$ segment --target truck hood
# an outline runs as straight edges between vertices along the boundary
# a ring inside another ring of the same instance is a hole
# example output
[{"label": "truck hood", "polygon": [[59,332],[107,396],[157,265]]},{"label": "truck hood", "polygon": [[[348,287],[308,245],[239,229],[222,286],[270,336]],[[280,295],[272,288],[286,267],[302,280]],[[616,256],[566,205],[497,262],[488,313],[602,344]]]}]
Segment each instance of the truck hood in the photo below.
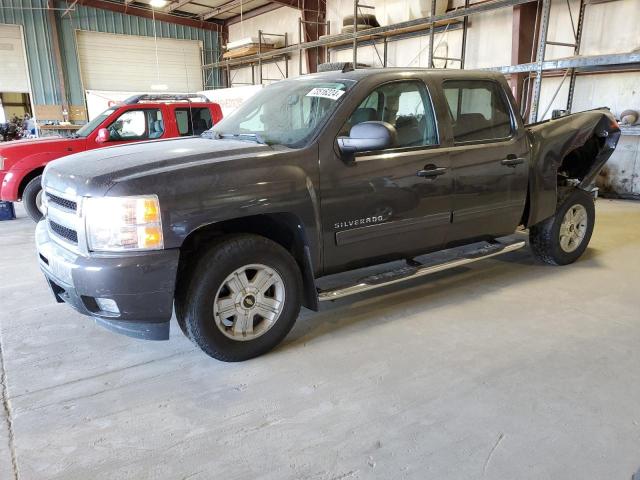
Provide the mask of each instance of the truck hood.
[{"label": "truck hood", "polygon": [[228,139],[191,138],[162,140],[110,147],[71,155],[49,163],[44,173],[43,182],[45,186],[72,196],[103,196],[111,187],[119,182],[163,172],[177,171],[193,165],[212,164],[260,155],[267,155],[273,152],[272,147],[247,141]]},{"label": "truck hood", "polygon": [[26,139],[0,143],[0,156],[6,158],[5,163],[5,169],[9,169],[13,164],[34,153],[53,152],[68,153],[70,148],[74,150],[84,149],[85,138],[46,137],[35,139]]}]

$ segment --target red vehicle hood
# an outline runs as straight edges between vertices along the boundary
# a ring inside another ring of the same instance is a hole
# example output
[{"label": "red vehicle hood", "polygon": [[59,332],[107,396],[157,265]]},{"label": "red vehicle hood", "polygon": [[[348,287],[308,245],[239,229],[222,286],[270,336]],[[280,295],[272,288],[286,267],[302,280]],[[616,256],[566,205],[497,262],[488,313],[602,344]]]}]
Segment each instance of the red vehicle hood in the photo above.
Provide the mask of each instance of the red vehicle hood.
[{"label": "red vehicle hood", "polygon": [[4,166],[4,170],[8,170],[17,162],[31,155],[44,152],[53,153],[59,152],[62,156],[77,152],[84,151],[86,139],[82,138],[48,137],[36,139],[27,139],[0,143],[0,156],[5,157]]}]

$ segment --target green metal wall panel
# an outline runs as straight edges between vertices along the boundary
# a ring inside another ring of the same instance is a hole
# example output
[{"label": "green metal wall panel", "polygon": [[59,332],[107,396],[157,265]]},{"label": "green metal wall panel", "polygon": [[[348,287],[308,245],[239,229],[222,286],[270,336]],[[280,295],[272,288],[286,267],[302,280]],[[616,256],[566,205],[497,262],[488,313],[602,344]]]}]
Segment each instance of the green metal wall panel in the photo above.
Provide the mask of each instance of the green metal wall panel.
[{"label": "green metal wall panel", "polygon": [[[0,0],[0,23],[17,24],[23,27],[34,104],[62,104],[52,46],[52,30],[46,9],[47,0]],[[149,19],[85,6],[77,5],[74,10],[63,17],[61,9],[55,12],[68,100],[70,104],[81,105],[85,103],[78,61],[75,30],[79,30],[130,35],[153,36],[153,21]],[[155,28],[159,38],[198,40],[202,42],[204,50],[204,63],[212,63],[219,55],[218,32],[158,21]],[[207,78],[207,87],[218,86],[218,77]],[[63,2],[57,2],[57,7],[61,8],[67,5]]]}]

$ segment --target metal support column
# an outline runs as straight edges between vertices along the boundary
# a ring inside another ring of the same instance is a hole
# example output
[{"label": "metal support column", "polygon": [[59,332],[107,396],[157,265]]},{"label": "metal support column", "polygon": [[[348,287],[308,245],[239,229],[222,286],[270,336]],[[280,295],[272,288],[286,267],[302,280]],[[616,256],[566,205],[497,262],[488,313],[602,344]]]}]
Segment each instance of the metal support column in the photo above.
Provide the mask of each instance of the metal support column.
[{"label": "metal support column", "polygon": [[[468,15],[463,16],[463,30],[462,35],[461,54],[460,69],[465,69],[466,49],[467,40],[468,20]],[[464,6],[465,10],[469,8],[469,0],[465,0],[465,4]]]},{"label": "metal support column", "polygon": [[388,40],[386,36],[385,36],[383,40],[383,67],[387,68],[388,56]]},{"label": "metal support column", "polygon": [[[287,55],[285,55],[285,60],[284,58],[285,64],[285,78],[288,78],[289,76],[289,68],[288,64],[289,56]],[[288,33],[285,32],[284,37],[284,44],[285,48],[288,47]]]},{"label": "metal support column", "polygon": [[[574,56],[578,56],[581,42],[585,9],[586,5],[584,0],[581,0],[577,26],[575,33],[575,45]],[[566,109],[568,113],[571,113],[573,103],[573,99],[576,79],[576,69],[572,67],[571,74],[569,84],[569,88]],[[570,8],[569,3],[568,6]]]},{"label": "metal support column", "polygon": [[354,0],[353,27],[354,27],[353,36],[353,69],[357,69],[357,40],[358,12],[359,0]]},{"label": "metal support column", "polygon": [[258,30],[258,41],[259,39],[258,46],[258,75],[259,83],[261,86],[263,78],[262,65],[262,55],[261,57],[262,49],[262,30]]},{"label": "metal support column", "polygon": [[[328,45],[324,45],[325,52],[325,56],[326,62],[330,63],[331,62],[330,55],[330,51]],[[327,36],[331,35],[330,26],[330,21],[326,21],[325,25],[326,33]]]},{"label": "metal support column", "polygon": [[303,41],[303,33],[302,18],[299,18],[298,27],[298,37],[299,41],[298,43],[299,47],[298,51],[299,57],[299,68],[298,75],[302,75],[303,74],[302,67],[302,61],[303,51],[302,47]]},{"label": "metal support column", "polygon": [[429,52],[428,61],[428,68],[434,68],[433,58],[434,54],[434,48],[435,26],[435,22],[432,20],[435,16],[436,10],[436,0],[432,0],[431,5],[431,10],[430,17],[431,21],[430,25],[429,42],[429,47],[428,54]]},{"label": "metal support column", "polygon": [[541,16],[539,40],[536,59],[536,74],[533,86],[533,91],[529,123],[534,123],[537,121],[542,81],[542,68],[546,51],[547,35],[548,34],[549,18],[551,4],[551,0],[543,0]]}]

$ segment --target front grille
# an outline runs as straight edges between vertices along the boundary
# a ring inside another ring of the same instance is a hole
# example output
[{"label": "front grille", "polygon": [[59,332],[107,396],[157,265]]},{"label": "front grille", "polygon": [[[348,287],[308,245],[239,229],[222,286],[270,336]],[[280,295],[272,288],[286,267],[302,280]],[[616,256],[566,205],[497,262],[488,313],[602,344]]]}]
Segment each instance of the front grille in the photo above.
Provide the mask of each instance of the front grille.
[{"label": "front grille", "polygon": [[49,202],[56,204],[64,208],[72,211],[76,211],[77,207],[77,203],[75,201],[69,200],[47,192],[47,198]]},{"label": "front grille", "polygon": [[54,233],[63,238],[75,244],[78,244],[78,239],[77,232],[72,229],[59,224],[49,219],[48,224],[49,222],[49,227]]}]

